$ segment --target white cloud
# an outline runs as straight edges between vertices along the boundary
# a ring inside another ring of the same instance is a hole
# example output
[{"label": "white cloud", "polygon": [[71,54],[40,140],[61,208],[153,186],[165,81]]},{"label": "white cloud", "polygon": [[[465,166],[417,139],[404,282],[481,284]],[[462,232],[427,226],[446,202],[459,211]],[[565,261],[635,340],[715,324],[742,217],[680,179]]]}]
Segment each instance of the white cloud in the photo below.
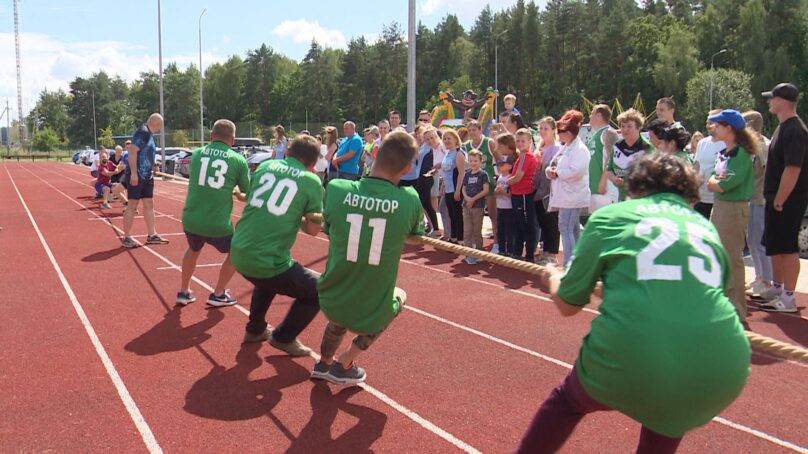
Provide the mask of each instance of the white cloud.
[{"label": "white cloud", "polygon": [[[69,84],[77,77],[86,77],[103,69],[111,76],[119,75],[125,80],[130,82],[137,79],[141,72],[158,71],[158,57],[142,46],[120,41],[63,42],[45,34],[37,33],[23,33],[21,36],[22,68],[23,110],[26,114],[35,104],[42,90],[54,91],[60,88],[69,92]],[[13,112],[12,118],[17,118],[15,52],[13,33],[0,33],[0,61],[8,63],[0,66],[0,103],[8,99]],[[164,66],[171,62],[175,62],[183,69],[191,64],[198,64],[198,53],[164,56]],[[225,57],[209,52],[202,54],[204,67],[218,61],[224,61]]]},{"label": "white cloud", "polygon": [[423,0],[417,5],[420,12],[426,15],[432,15],[436,11],[446,5],[446,0]]},{"label": "white cloud", "polygon": [[335,29],[327,29],[321,26],[319,21],[308,21],[304,19],[297,20],[285,20],[272,30],[274,34],[282,38],[290,39],[296,43],[308,43],[314,40],[320,45],[335,48],[347,48],[347,40],[342,31]]},{"label": "white cloud", "polygon": [[222,41],[225,43],[230,43],[232,41],[230,36],[223,34],[222,37]]}]

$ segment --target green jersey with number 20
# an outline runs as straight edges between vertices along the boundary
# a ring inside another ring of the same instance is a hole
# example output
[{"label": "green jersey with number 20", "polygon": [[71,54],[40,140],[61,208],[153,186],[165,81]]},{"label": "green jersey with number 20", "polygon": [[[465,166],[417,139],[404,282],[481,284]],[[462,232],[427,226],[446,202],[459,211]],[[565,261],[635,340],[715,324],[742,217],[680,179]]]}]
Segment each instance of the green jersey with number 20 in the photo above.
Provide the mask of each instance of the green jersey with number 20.
[{"label": "green jersey with number 20", "polygon": [[750,348],[739,319],[724,292],[730,271],[728,257],[712,224],[688,206],[679,195],[660,193],[601,208],[591,216],[574,252],[574,257],[562,279],[558,294],[567,304],[586,305],[597,281],[603,281],[603,301],[579,352],[577,373],[586,391],[599,402],[624,413],[661,434],[676,438],[693,428],[708,422],[739,395],[749,372]]},{"label": "green jersey with number 20", "polygon": [[397,187],[387,180],[372,177],[368,177],[356,182],[347,180],[333,180],[328,184],[323,213],[326,231],[330,236],[329,254],[326,269],[318,283],[318,289],[321,309],[329,319],[356,333],[375,334],[384,329],[401,309],[393,296],[401,253],[407,235],[423,235],[423,210],[416,192],[410,187]]},{"label": "green jersey with number 20", "polygon": [[270,278],[285,272],[294,264],[289,251],[294,244],[304,215],[322,212],[323,189],[319,178],[294,157],[288,157],[283,160],[271,160],[260,164],[253,177],[247,203],[242,218],[237,225],[231,248],[231,257],[234,267],[243,275],[255,278]]},{"label": "green jersey with number 20", "polygon": [[215,141],[206,146],[194,150],[190,158],[189,185],[183,215],[183,227],[186,231],[202,236],[215,238],[233,235],[233,225],[231,217],[233,205],[233,190],[237,185],[242,192],[249,190],[249,172],[246,159],[221,141]]}]

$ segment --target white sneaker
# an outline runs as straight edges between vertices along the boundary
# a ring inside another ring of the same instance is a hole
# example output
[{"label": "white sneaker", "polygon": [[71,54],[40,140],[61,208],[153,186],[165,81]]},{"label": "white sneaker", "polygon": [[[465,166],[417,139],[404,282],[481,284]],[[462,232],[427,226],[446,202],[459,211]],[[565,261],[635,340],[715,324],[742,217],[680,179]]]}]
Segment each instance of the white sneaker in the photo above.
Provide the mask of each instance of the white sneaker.
[{"label": "white sneaker", "polygon": [[499,253],[499,249],[498,244],[495,243],[492,247],[490,251],[493,254],[497,254]]},{"label": "white sneaker", "polygon": [[754,295],[761,295],[765,293],[768,287],[762,280],[757,280],[752,282],[746,293],[751,296]]},{"label": "white sneaker", "polygon": [[772,312],[793,313],[797,313],[798,309],[795,302],[788,303],[784,301],[781,296],[779,296],[771,301],[767,303],[760,305],[759,309],[766,311]]},{"label": "white sneaker", "polygon": [[778,298],[782,295],[782,289],[777,289],[773,286],[767,288],[762,292],[755,296],[755,299],[770,302]]}]

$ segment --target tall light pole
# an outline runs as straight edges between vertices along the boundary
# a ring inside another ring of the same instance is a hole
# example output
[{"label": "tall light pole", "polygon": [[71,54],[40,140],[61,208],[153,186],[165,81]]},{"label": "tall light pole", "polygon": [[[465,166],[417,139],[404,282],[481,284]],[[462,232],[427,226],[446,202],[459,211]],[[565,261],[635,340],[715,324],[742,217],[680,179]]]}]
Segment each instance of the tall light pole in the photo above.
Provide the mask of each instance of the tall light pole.
[{"label": "tall light pole", "polygon": [[158,0],[158,38],[159,68],[159,89],[160,113],[163,118],[163,126],[160,133],[160,141],[163,170],[165,169],[165,133],[166,125],[164,111],[164,101],[163,78],[162,53],[161,20],[161,5],[160,0]]},{"label": "tall light pole", "polygon": [[199,82],[199,91],[200,125],[200,137],[201,145],[204,146],[204,131],[203,108],[203,83],[202,60],[202,45],[201,22],[203,16],[206,12],[206,7],[202,12],[199,17],[199,69],[200,73]]},{"label": "tall light pole", "polygon": [[710,81],[709,104],[709,110],[713,110],[713,96],[714,74],[714,61],[715,57],[719,55],[727,52],[728,50],[726,48],[719,51],[712,55],[711,60]]},{"label": "tall light pole", "polygon": [[95,96],[94,87],[92,90],[92,101],[93,123],[93,127],[94,149],[98,151],[97,140],[97,134],[96,119],[95,100]]},{"label": "tall light pole", "polygon": [[[494,88],[496,93],[498,94],[498,39],[508,31],[507,28],[495,36],[495,81]],[[495,106],[494,121],[498,121],[498,101],[496,101]]]},{"label": "tall light pole", "polygon": [[409,0],[408,25],[408,77],[407,100],[407,124],[411,131],[414,130],[416,123],[416,0]]}]

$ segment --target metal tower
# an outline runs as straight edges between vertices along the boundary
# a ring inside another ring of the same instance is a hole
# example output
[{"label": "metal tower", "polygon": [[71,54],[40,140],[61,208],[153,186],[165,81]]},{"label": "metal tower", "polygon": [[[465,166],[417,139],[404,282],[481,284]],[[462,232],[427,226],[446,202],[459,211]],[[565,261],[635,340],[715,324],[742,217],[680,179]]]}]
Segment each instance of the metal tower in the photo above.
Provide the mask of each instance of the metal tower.
[{"label": "metal tower", "polygon": [[24,139],[24,126],[22,105],[21,64],[20,42],[19,23],[19,11],[18,6],[19,0],[13,0],[14,6],[15,39],[16,61],[17,87],[17,97],[19,121],[19,139],[21,146]]}]

